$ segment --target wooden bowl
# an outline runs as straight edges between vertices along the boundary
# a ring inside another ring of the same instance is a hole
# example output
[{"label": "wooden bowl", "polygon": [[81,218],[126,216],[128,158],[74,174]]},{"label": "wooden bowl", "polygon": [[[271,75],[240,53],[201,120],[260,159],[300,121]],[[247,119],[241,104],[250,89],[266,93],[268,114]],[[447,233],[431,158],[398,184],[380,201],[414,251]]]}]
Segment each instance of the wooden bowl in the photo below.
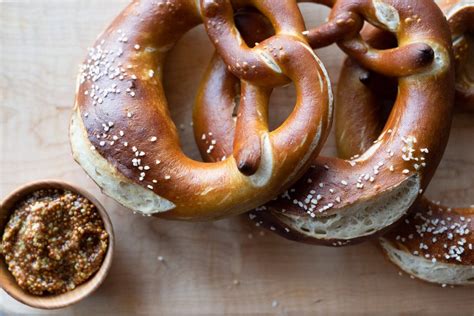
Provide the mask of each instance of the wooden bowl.
[{"label": "wooden bowl", "polygon": [[89,280],[70,291],[65,293],[56,295],[38,296],[33,295],[19,287],[11,273],[10,273],[2,255],[0,255],[0,288],[2,288],[10,295],[17,300],[32,307],[44,309],[56,309],[65,307],[74,304],[88,296],[99,287],[106,277],[111,266],[114,248],[114,234],[112,225],[108,214],[98,200],[89,193],[77,187],[62,181],[52,180],[44,180],[27,184],[19,188],[6,197],[0,204],[0,240],[6,225],[16,203],[24,198],[32,192],[43,189],[58,189],[67,190],[82,195],[95,205],[103,221],[106,230],[109,236],[108,246],[106,255],[100,268]]}]

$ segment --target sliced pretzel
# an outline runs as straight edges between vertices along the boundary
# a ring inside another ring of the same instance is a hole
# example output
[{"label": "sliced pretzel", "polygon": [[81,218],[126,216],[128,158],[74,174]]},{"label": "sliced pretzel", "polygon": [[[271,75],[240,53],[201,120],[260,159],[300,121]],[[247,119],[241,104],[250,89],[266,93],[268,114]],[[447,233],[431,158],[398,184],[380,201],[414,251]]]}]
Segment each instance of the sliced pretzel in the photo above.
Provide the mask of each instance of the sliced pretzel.
[{"label": "sliced pretzel", "polygon": [[[423,198],[415,204],[409,215],[394,229],[380,239],[380,244],[388,258],[402,270],[411,275],[425,281],[446,285],[474,285],[474,208],[451,208]],[[346,91],[346,95],[355,95],[358,106],[356,111],[345,103],[338,103],[336,119],[336,124],[338,149],[341,156],[348,157],[364,151],[377,137],[386,121],[383,113],[393,105],[393,95],[387,94],[381,94],[382,89],[396,90],[396,84],[387,78],[381,77],[362,68],[358,65],[347,61],[343,70],[348,76],[352,75],[355,83],[358,76],[363,83],[355,84]],[[370,35],[371,42],[379,45],[383,41],[387,42],[387,35],[373,30]],[[466,101],[458,95],[455,106],[465,106],[458,100]],[[363,134],[359,133],[361,126],[365,126],[367,132]],[[458,60],[458,67],[463,67],[462,60]],[[343,133],[352,136],[348,137],[342,137]]]},{"label": "sliced pretzel", "polygon": [[[322,65],[302,41],[295,44],[287,38],[277,38],[267,46],[283,46],[287,56],[280,55],[273,58],[286,75],[299,78],[302,96],[289,120],[275,132],[269,132],[265,125],[265,118],[258,117],[256,110],[266,110],[268,89],[246,84],[247,98],[241,107],[247,111],[240,118],[245,122],[260,122],[258,127],[243,126],[244,130],[238,132],[253,139],[258,138],[261,160],[252,176],[246,176],[238,168],[239,163],[231,152],[217,163],[205,163],[191,160],[182,151],[176,127],[171,119],[162,84],[163,63],[167,53],[184,33],[202,22],[199,2],[192,0],[171,0],[161,1],[144,0],[132,2],[98,39],[82,67],[78,82],[75,108],[70,127],[70,139],[74,157],[104,192],[128,208],[146,215],[154,215],[170,219],[195,220],[206,220],[242,213],[272,199],[275,193],[296,180],[309,166],[311,160],[318,152],[326,137],[331,113],[331,94],[327,78]],[[310,70],[294,64],[294,60],[301,60],[310,66]],[[212,134],[206,133],[204,137],[213,144]],[[236,148],[243,148],[237,141]],[[246,155],[237,150],[238,155]]]},{"label": "sliced pretzel", "polygon": [[[400,85],[397,101],[387,124],[377,140],[364,154],[351,160],[321,157],[316,159],[312,168],[293,187],[278,198],[266,204],[250,214],[258,223],[290,239],[311,243],[339,246],[357,242],[382,232],[400,219],[417,198],[420,191],[426,187],[436,168],[446,145],[451,114],[454,88],[451,64],[450,37],[446,21],[435,4],[428,0],[420,1],[419,5],[409,9],[408,1],[354,1],[338,0],[335,5],[338,11],[337,17],[344,16],[341,8],[345,7],[372,23],[394,32],[400,45],[399,49],[416,44],[423,48],[428,44],[435,54],[431,65],[418,67],[415,73],[407,68],[407,76],[398,78]],[[235,93],[212,84],[217,78],[225,78],[225,71],[222,66],[215,64],[209,68],[216,70],[207,74],[203,95],[209,97],[200,99],[205,108],[222,107],[232,108],[232,104],[217,104],[211,95],[221,95],[230,100],[235,97]],[[348,102],[356,111],[353,96],[345,95],[345,90],[359,82],[359,78],[348,77],[343,74],[340,80],[337,103]],[[226,131],[221,130],[222,124],[213,123],[219,118],[211,111],[207,111],[208,119],[206,128],[219,138],[217,150],[226,153],[225,137],[220,138]],[[407,17],[417,15],[426,17],[417,23],[417,27],[406,21]],[[370,62],[371,52],[361,55],[355,51],[355,58]],[[388,10],[398,17],[395,24],[388,20],[384,10]],[[212,153],[205,153],[205,159],[217,159]],[[342,46],[354,41],[346,39]],[[377,221],[371,221],[375,213]],[[348,53],[352,56],[353,52],[348,48]],[[376,63],[374,69],[381,69]],[[385,63],[390,66],[390,59]],[[438,100],[434,107],[433,100]]]}]

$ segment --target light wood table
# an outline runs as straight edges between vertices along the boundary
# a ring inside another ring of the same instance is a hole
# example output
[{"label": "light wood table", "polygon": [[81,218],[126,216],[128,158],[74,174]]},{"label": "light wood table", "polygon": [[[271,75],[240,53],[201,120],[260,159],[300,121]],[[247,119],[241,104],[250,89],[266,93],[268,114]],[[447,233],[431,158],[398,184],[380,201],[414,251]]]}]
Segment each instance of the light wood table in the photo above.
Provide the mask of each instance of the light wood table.
[{"label": "light wood table", "polygon": [[[96,194],[110,213],[116,232],[116,252],[111,273],[101,288],[89,298],[74,306],[54,313],[68,315],[122,315],[143,314],[166,315],[199,315],[248,314],[270,315],[359,314],[425,314],[474,315],[474,288],[441,288],[412,280],[406,275],[400,276],[395,268],[386,261],[375,244],[369,243],[342,249],[324,248],[290,242],[254,227],[244,216],[210,223],[191,223],[171,222],[134,215],[102,194],[70,156],[67,132],[74,96],[75,78],[79,64],[96,37],[128,2],[123,0],[79,1],[0,1],[0,197],[27,181],[45,178],[59,178],[75,183]],[[430,190],[431,195],[458,205],[473,203],[474,186],[474,125],[468,114],[457,117],[448,152]],[[171,53],[166,70],[166,85],[171,105],[181,103],[191,108],[200,76],[212,52],[211,45],[200,26],[185,36]],[[0,289],[0,315],[52,313],[29,308],[15,301]],[[185,126],[181,139],[191,156],[197,157],[191,136],[190,115],[190,111],[173,114],[176,122]],[[336,84],[342,56],[335,47],[319,52]],[[272,100],[276,113],[285,113],[294,100],[294,90],[290,87],[277,90]],[[309,26],[321,22],[327,11],[316,6],[302,5]],[[332,136],[324,153],[334,154],[334,141]]]}]

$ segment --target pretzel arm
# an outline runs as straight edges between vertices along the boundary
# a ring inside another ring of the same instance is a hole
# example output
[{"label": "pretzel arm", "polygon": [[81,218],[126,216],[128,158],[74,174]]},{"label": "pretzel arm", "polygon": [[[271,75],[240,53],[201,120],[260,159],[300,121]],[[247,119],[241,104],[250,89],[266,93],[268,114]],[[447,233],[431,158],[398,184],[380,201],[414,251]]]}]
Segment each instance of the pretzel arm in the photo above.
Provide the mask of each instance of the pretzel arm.
[{"label": "pretzel arm", "polygon": [[266,89],[266,91],[260,92],[252,86],[242,82],[242,93],[237,120],[233,149],[234,156],[236,160],[238,169],[244,174],[249,176],[254,174],[257,170],[260,164],[262,153],[261,135],[268,132],[268,106],[271,89]]},{"label": "pretzel arm", "polygon": [[314,49],[325,47],[337,42],[341,41],[350,36],[356,35],[362,28],[363,24],[363,20],[357,15],[352,12],[344,12],[339,16],[322,25],[307,31],[304,33],[311,47]]},{"label": "pretzel arm", "polygon": [[415,74],[419,72],[425,67],[430,65],[434,58],[434,51],[428,44],[422,43],[414,43],[403,46],[390,49],[381,50],[373,48],[358,36],[356,39],[345,41],[340,45],[343,50],[362,65],[368,69],[390,77],[403,77]]}]

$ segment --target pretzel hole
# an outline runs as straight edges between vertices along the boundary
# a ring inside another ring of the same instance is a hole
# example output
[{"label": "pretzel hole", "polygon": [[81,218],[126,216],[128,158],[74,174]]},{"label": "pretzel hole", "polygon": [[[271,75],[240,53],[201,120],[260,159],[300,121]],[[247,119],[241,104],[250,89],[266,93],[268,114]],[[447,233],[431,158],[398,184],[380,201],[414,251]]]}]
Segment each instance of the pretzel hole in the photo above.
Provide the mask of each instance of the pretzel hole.
[{"label": "pretzel hole", "polygon": [[233,109],[232,116],[234,119],[235,122],[239,111],[241,95],[240,93],[241,89],[240,81],[238,81],[235,86],[235,91],[234,89],[235,96],[233,100]]},{"label": "pretzel hole", "polygon": [[291,83],[285,86],[273,89],[269,102],[269,130],[272,131],[278,128],[289,116],[293,112],[296,102],[296,90],[295,86],[292,81]]},{"label": "pretzel hole", "polygon": [[[396,100],[398,92],[398,84],[396,79],[387,77],[372,71],[368,71],[359,77],[359,79],[367,88],[371,90],[377,102],[375,111],[377,112],[377,117],[379,117],[381,122],[385,122],[387,121]],[[398,46],[397,38],[391,33],[380,30],[380,31],[375,38],[374,36],[372,41],[368,41],[369,44],[376,49],[390,49]],[[380,128],[379,133],[381,133],[384,124],[380,124]],[[366,40],[366,38],[362,37]]]},{"label": "pretzel hole", "polygon": [[[299,3],[298,5],[302,13],[305,24],[307,30],[312,29],[324,23],[326,18],[331,10],[326,6],[321,4],[309,3]],[[326,67],[326,69],[329,73],[329,77],[335,80],[339,77],[340,61],[344,59],[346,55],[339,49],[335,50],[334,45],[326,47],[320,48],[316,50],[316,53]],[[336,84],[336,80],[332,83]]]},{"label": "pretzel hole", "polygon": [[[202,161],[193,136],[192,117],[192,110],[195,98],[188,95],[196,96],[200,82],[211,57],[214,51],[213,46],[209,40],[203,25],[199,25],[188,32],[179,40],[175,46],[169,53],[165,61],[163,75],[163,85],[167,99],[171,117],[176,127],[183,152],[189,157],[197,161]],[[193,52],[193,57],[189,59],[189,52]],[[189,91],[193,93],[183,93]]]},{"label": "pretzel hole", "polygon": [[[377,117],[379,117],[381,122],[386,122],[389,117],[396,100],[398,93],[398,85],[396,79],[386,77],[377,73],[368,71],[367,74],[358,79],[372,91],[376,101],[376,109],[373,110],[377,112]],[[381,134],[384,124],[380,124],[381,129],[379,131]]]},{"label": "pretzel hole", "polygon": [[306,2],[308,3],[298,3],[298,7],[299,7],[304,19],[305,25],[307,30],[315,28],[320,25],[326,22],[325,20],[327,16],[328,17],[331,10],[328,6],[317,3],[312,3]]},{"label": "pretzel hole", "polygon": [[248,6],[237,11],[234,15],[234,23],[240,34],[243,39],[248,47],[254,47],[257,42],[261,42],[275,34],[275,30],[272,24],[268,18],[261,12],[257,8]]},{"label": "pretzel hole", "polygon": [[474,129],[474,123],[472,113],[455,113],[450,136],[445,153],[435,174],[426,192],[426,196],[451,207],[468,207],[474,204],[474,153],[472,150],[472,137]]},{"label": "pretzel hole", "polygon": [[460,50],[464,50],[466,51],[464,56],[455,56],[462,58],[464,63],[464,67],[459,67],[456,72],[457,82],[460,82],[463,88],[467,90],[474,90],[473,85],[474,87],[474,33],[467,33],[457,40],[465,42],[461,45]]},{"label": "pretzel hole", "polygon": [[[436,201],[440,200],[442,204],[449,205],[456,207],[463,207],[472,205],[473,201],[468,198],[474,195],[474,155],[467,144],[471,142],[473,124],[472,113],[459,113],[454,116],[451,134],[445,154],[426,192],[426,196],[435,198]],[[397,84],[396,80],[368,71],[368,74],[359,79],[372,91],[377,101],[376,115],[380,118],[379,134],[380,133],[391,112],[394,102],[397,96]],[[452,188],[449,191],[445,188]]]}]

